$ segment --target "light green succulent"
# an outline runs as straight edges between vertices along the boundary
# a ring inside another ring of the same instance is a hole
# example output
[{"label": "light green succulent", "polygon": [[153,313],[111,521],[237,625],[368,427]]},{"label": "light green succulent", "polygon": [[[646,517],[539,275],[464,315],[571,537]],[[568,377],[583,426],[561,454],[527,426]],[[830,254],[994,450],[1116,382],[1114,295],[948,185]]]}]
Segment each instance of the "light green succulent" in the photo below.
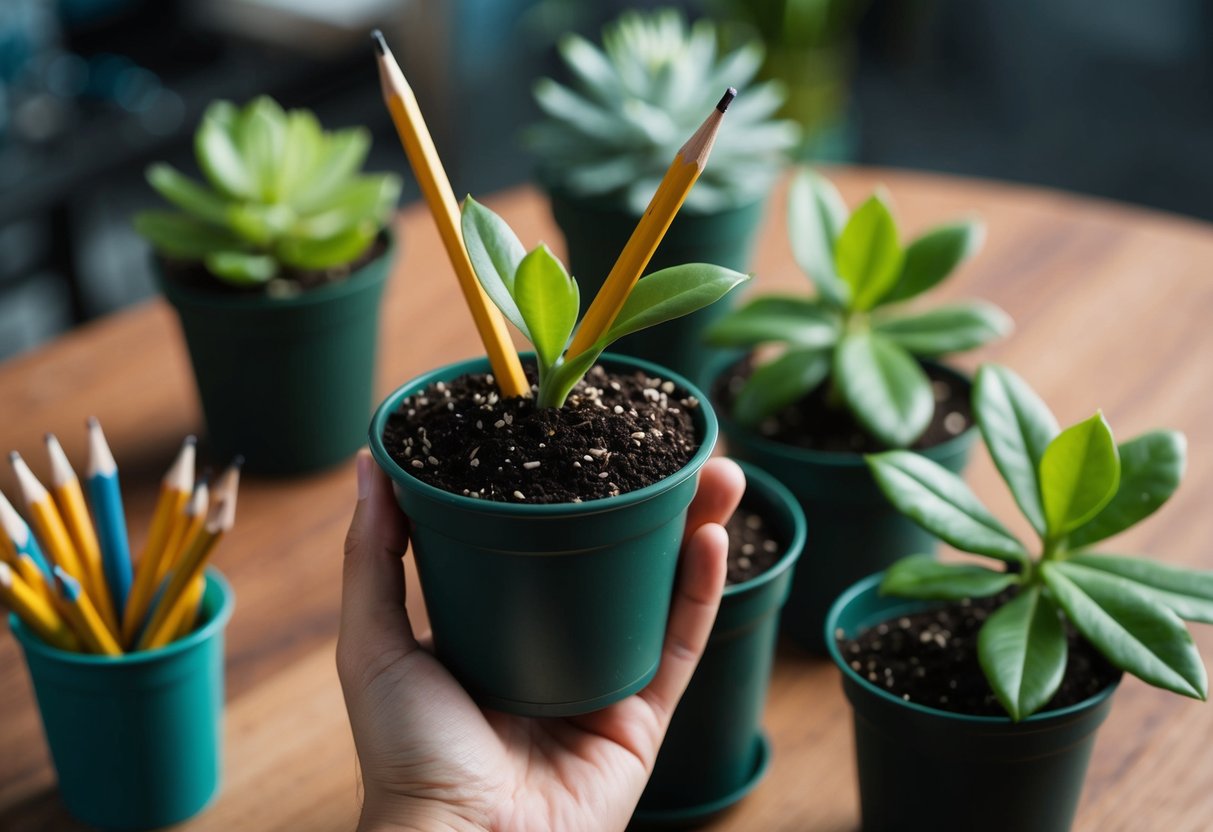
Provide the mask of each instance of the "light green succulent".
[{"label": "light green succulent", "polygon": [[360,174],[371,142],[368,130],[358,127],[329,132],[322,129],[312,112],[301,109],[286,111],[264,95],[239,108],[224,100],[208,106],[195,135],[195,154],[207,184],[200,184],[164,162],[151,165],[145,173],[150,184],[179,211],[146,211],[135,216],[134,226],[164,257],[200,262],[219,279],[242,287],[263,284],[290,271],[329,270],[356,261],[372,244],[390,218],[399,197],[401,182],[395,174]]},{"label": "light green succulent", "polygon": [[537,82],[533,95],[548,118],[528,132],[529,147],[540,156],[540,175],[546,185],[576,196],[616,200],[632,212],[642,213],[678,149],[692,135],[729,86],[739,89],[714,145],[711,160],[683,207],[690,212],[710,212],[753,202],[767,193],[800,135],[795,123],[771,118],[784,100],[784,90],[777,81],[751,84],[764,56],[757,40],[727,54],[719,54],[716,26],[704,19],[689,26],[680,11],[666,9],[650,12],[629,11],[603,29],[601,49],[580,36],[568,35],[558,45],[574,81],[571,88],[546,78]]}]

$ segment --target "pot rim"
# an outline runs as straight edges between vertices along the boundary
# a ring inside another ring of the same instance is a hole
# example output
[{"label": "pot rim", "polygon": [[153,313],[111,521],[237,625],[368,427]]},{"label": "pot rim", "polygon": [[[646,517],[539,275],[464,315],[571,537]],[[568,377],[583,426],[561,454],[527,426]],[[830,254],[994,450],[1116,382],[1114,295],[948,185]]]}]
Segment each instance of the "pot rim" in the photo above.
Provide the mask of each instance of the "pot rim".
[{"label": "pot rim", "polygon": [[[711,456],[717,442],[718,424],[713,408],[702,391],[682,376],[657,364],[628,356],[604,352],[595,363],[622,365],[672,382],[698,400],[703,423],[699,447],[688,462],[675,472],[648,486],[612,497],[599,498],[578,503],[569,502],[533,504],[500,502],[473,498],[440,489],[415,477],[391,458],[384,445],[383,434],[388,417],[397,410],[400,402],[409,392],[423,388],[431,382],[456,377],[479,369],[488,370],[488,358],[483,356],[450,363],[418,375],[398,387],[382,401],[373,414],[369,432],[369,446],[373,457],[394,483],[429,499],[447,502],[465,511],[500,516],[557,518],[613,511],[657,497],[697,474]],[[519,354],[524,359],[533,354],[528,352]]]},{"label": "pot rim", "polygon": [[[747,441],[765,453],[791,458],[796,461],[823,467],[855,468],[865,466],[864,453],[844,451],[823,451],[799,447],[764,437],[736,422],[722,403],[717,417],[726,435],[743,435]],[[925,449],[912,451],[932,459],[958,452],[975,440],[978,428],[975,418],[965,431],[943,442]],[[708,365],[705,376],[709,397],[715,384],[728,368],[740,360],[738,353],[734,351],[716,356]],[[969,373],[942,362],[924,361],[920,363],[938,368],[968,384],[971,390],[973,379]],[[717,403],[712,399],[713,408],[717,409]],[[742,357],[751,353],[742,353]]]},{"label": "pot rim", "polygon": [[[902,699],[873,684],[851,668],[840,652],[834,633],[837,628],[837,621],[844,609],[859,597],[876,589],[884,576],[884,571],[865,577],[848,587],[832,604],[825,621],[825,639],[830,658],[848,679],[863,688],[866,692],[898,707],[925,715],[960,722],[990,725],[1029,725],[1075,715],[1090,710],[1105,701],[1117,690],[1123,675],[1095,695],[1067,707],[1045,711],[1039,711],[1016,723],[1008,716],[980,716],[947,711]],[[902,599],[910,602],[914,599]]]},{"label": "pot rim", "polygon": [[[742,470],[746,479],[746,494],[754,484],[776,503],[779,510],[791,517],[792,535],[779,558],[768,569],[741,583],[725,585],[722,597],[726,598],[745,593],[776,579],[795,565],[803,551],[807,536],[807,523],[803,510],[794,496],[779,480],[754,464],[740,460],[734,460]],[[746,501],[743,494],[742,505]]]}]

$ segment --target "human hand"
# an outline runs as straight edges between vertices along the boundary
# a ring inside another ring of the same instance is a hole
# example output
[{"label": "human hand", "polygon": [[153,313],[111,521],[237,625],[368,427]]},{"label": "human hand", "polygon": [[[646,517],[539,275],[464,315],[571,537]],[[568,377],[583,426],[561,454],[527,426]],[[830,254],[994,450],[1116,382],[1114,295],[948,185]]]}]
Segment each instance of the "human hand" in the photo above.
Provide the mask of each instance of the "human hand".
[{"label": "human hand", "polygon": [[672,714],[702,654],[718,608],[726,573],[727,537],[722,526],[735,509],[744,489],[744,475],[735,463],[718,457],[705,464],[690,508],[660,667],[652,682],[640,692],[599,711],[575,717],[536,719],[481,709],[430,651],[427,637],[415,638],[406,610],[402,558],[408,543],[407,521],[395,503],[390,482],[364,450],[357,459],[359,502],[346,540],[341,621],[336,659],[361,768],[365,794],[360,830],[568,830],[624,830],[648,778]]}]

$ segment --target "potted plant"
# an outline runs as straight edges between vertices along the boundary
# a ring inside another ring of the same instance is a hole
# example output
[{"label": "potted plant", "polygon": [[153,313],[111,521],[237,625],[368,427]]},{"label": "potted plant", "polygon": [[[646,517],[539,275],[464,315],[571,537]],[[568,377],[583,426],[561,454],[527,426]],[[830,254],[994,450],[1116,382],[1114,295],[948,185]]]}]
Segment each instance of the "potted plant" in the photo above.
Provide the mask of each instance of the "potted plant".
[{"label": "potted plant", "polygon": [[672,719],[653,770],[633,819],[644,824],[692,823],[703,820],[737,802],[759,782],[770,761],[771,746],[761,727],[777,636],[779,612],[788,594],[793,567],[803,548],[806,533],[803,513],[792,494],[770,475],[747,463],[740,463],[746,477],[746,490],[740,506],[726,526],[729,536],[728,576],[719,611],[704,653]]},{"label": "potted plant", "polygon": [[957,548],[997,562],[941,562],[928,555],[911,555],[848,591],[833,608],[827,625],[831,656],[843,671],[844,687],[854,709],[864,829],[917,828],[1065,831],[1073,819],[1096,730],[1106,715],[1122,670],[1158,687],[1203,700],[1207,695],[1206,670],[1183,620],[1213,622],[1213,573],[1192,571],[1139,558],[1095,553],[1091,547],[1139,522],[1166,501],[1179,484],[1185,463],[1185,440],[1177,431],[1153,431],[1117,445],[1101,412],[1060,432],[1051,412],[1022,379],[1005,368],[990,364],[979,370],[974,387],[974,409],[987,450],[1039,540],[1034,553],[996,519],[956,475],[923,456],[896,450],[867,458],[880,487],[898,509]]},{"label": "potted plant", "polygon": [[[636,225],[682,140],[692,134],[727,85],[741,90],[713,147],[713,166],[705,171],[667,231],[649,266],[650,273],[682,262],[708,262],[746,271],[766,196],[800,134],[793,123],[771,119],[785,96],[777,83],[751,83],[763,57],[762,47],[755,41],[727,54],[718,54],[716,28],[703,19],[688,27],[680,11],[665,9],[652,12],[628,11],[602,30],[602,49],[577,35],[567,35],[559,44],[560,53],[573,79],[572,89],[545,77],[534,86],[535,99],[548,118],[528,131],[529,144],[539,158],[538,177],[551,199],[553,214],[566,240],[571,270],[587,288],[597,291]],[[613,350],[656,361],[697,381],[706,356],[700,336],[704,328],[727,310],[728,300],[671,323],[621,340]]]},{"label": "potted plant", "polygon": [[709,389],[723,413],[721,422],[732,454],[772,472],[798,497],[813,531],[783,616],[783,627],[804,647],[823,653],[820,625],[835,596],[858,578],[884,568],[907,551],[928,551],[934,540],[890,507],[863,462],[863,452],[910,447],[954,471],[961,471],[973,440],[967,377],[932,359],[983,345],[1011,329],[1006,314],[986,302],[960,302],[918,312],[899,306],[941,282],[981,245],[982,225],[971,219],[932,228],[903,247],[884,194],[876,193],[850,214],[830,182],[806,168],[795,177],[789,194],[788,233],[798,265],[815,283],[817,297],[759,296],[709,328],[707,338],[713,346],[750,349],[775,345],[781,350],[777,358],[756,365],[752,358],[719,360]]},{"label": "potted plant", "polygon": [[142,212],[135,217],[135,227],[156,250],[155,271],[160,288],[176,310],[188,345],[211,441],[219,454],[245,454],[249,470],[278,474],[298,473],[336,464],[361,446],[372,400],[379,303],[392,260],[394,239],[387,227],[402,186],[394,174],[360,174],[371,139],[363,127],[326,132],[306,109],[286,112],[272,100],[261,96],[240,109],[222,100],[209,106],[195,134],[195,153],[207,184],[200,184],[161,162],[147,169],[148,182],[177,210]]},{"label": "potted plant", "polygon": [[411,520],[411,538],[438,655],[470,692],[489,707],[525,715],[550,716],[589,712],[630,695],[648,683],[657,669],[685,513],[695,489],[695,474],[709,457],[716,439],[716,418],[694,386],[679,376],[646,362],[602,354],[605,347],[624,335],[700,308],[721,297],[748,277],[721,267],[695,264],[673,267],[639,279],[608,331],[583,353],[569,357],[564,350],[578,317],[579,288],[542,243],[528,253],[502,219],[469,198],[463,206],[463,237],[478,279],[490,298],[533,345],[531,397],[501,398],[485,359],[460,362],[427,373],[398,388],[377,409],[370,428],[370,451],[393,481],[398,501]]}]

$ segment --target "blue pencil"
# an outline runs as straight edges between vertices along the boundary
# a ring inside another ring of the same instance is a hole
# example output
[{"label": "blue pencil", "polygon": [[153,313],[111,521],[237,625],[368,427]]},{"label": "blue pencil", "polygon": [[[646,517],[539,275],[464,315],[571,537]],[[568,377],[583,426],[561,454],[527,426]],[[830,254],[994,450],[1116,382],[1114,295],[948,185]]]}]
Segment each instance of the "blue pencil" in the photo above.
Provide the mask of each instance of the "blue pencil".
[{"label": "blue pencil", "polygon": [[51,568],[31,530],[4,495],[0,492],[0,526],[13,544],[16,558],[25,553],[33,560],[49,585],[53,585],[54,578]]},{"label": "blue pencil", "polygon": [[96,418],[89,418],[88,423],[90,448],[87,475],[87,487],[101,551],[103,570],[112,595],[118,617],[121,622],[132,581],[132,568],[129,544],[117,469],[112,453]]}]

